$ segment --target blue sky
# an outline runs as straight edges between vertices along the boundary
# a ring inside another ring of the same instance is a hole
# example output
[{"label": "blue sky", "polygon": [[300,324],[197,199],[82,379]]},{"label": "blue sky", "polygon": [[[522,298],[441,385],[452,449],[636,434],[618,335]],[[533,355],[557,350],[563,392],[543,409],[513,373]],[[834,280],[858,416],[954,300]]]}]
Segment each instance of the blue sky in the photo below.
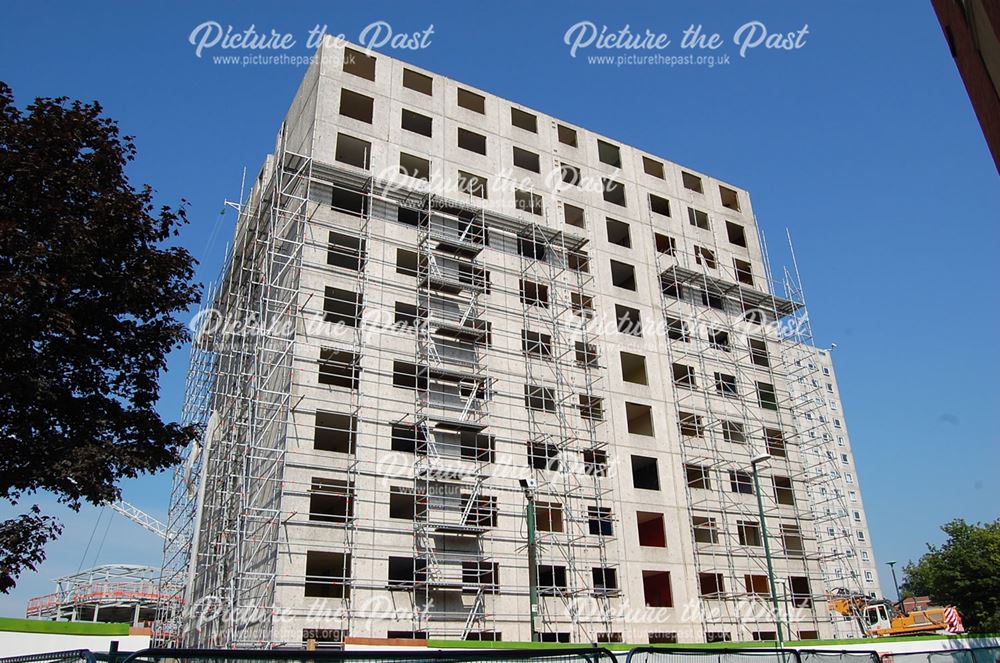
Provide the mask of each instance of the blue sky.
[{"label": "blue sky", "polygon": [[[307,31],[320,24],[353,40],[372,21],[385,20],[397,34],[434,30],[424,50],[386,52],[747,188],[769,243],[774,268],[786,263],[785,227],[794,238],[819,343],[836,342],[835,360],[878,561],[914,559],[940,538],[939,525],[950,519],[991,520],[998,517],[1000,452],[994,420],[997,409],[998,311],[993,265],[1000,237],[1000,181],[928,0],[841,1],[835,3],[769,2],[503,3],[499,12],[482,3],[63,3],[7,2],[3,7],[2,75],[22,105],[39,95],[99,100],[139,146],[131,177],[155,186],[161,203],[189,200],[191,223],[180,239],[201,262],[200,280],[215,278],[233,224],[232,213],[223,213],[223,198],[238,199],[242,168],[255,174],[304,71],[295,65],[225,66],[196,56],[187,36],[204,21],[294,34],[299,44],[288,53],[303,55]],[[0,615],[21,616],[27,597],[50,591],[49,578],[100,562],[159,563],[159,540],[111,513],[87,507],[79,514],[66,513],[66,531],[37,574],[27,574],[11,596],[0,596]],[[598,66],[570,56],[562,35],[582,20],[635,31],[667,32],[675,45],[691,23],[723,36],[732,63],[724,66]],[[730,41],[739,26],[755,19],[775,33],[809,29],[799,50],[752,50],[742,59]],[[124,498],[155,515],[165,518],[168,480],[163,476],[125,483]],[[176,352],[163,382],[161,410],[167,418],[178,414],[187,353]],[[891,578],[882,565],[883,588],[892,596]]]}]

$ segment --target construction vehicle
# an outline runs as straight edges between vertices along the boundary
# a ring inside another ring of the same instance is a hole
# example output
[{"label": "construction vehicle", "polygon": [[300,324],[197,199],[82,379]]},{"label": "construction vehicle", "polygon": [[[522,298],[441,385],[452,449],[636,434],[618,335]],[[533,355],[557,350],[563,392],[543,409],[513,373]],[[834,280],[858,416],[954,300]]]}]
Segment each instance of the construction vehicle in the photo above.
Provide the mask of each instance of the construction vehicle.
[{"label": "construction vehicle", "polygon": [[876,599],[860,594],[852,593],[844,589],[839,589],[827,598],[830,609],[842,615],[855,618],[865,637],[883,637],[913,635],[945,634],[949,633],[945,615],[946,608],[931,607],[919,610],[904,611],[901,606],[884,599]]}]

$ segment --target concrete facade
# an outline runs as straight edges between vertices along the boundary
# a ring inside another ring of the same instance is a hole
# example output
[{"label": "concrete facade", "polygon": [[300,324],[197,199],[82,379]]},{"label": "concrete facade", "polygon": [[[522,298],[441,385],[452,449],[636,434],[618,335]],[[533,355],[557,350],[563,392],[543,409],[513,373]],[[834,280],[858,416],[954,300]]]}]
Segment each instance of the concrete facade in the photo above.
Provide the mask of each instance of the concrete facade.
[{"label": "concrete facade", "polygon": [[[244,206],[215,304],[225,314],[292,323],[293,333],[270,332],[226,356],[218,337],[202,342],[217,358],[207,434],[191,599],[261,611],[186,635],[192,645],[297,644],[308,638],[333,647],[345,637],[531,640],[523,479],[533,479],[540,542],[538,631],[543,640],[581,642],[694,642],[775,638],[764,541],[770,544],[785,639],[831,636],[837,626],[826,607],[831,559],[814,506],[844,453],[855,477],[848,441],[827,457],[828,400],[816,398],[829,365],[802,331],[782,331],[803,312],[798,302],[774,294],[749,195],[740,188],[395,59],[327,42],[306,74],[275,145]],[[867,540],[860,489],[844,485],[837,514],[853,493]],[[766,517],[766,535],[758,515],[758,491]],[[758,460],[759,488],[754,485],[751,459]],[[486,179],[484,197],[470,177]],[[870,543],[853,548],[871,559]]]}]

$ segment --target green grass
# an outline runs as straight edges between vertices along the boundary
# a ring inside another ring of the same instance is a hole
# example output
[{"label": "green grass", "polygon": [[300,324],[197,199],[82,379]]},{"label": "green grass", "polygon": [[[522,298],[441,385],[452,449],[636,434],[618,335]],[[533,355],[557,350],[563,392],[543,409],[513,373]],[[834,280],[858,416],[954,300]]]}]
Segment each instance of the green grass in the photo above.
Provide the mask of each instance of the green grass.
[{"label": "green grass", "polygon": [[72,635],[129,635],[129,624],[78,622],[63,622],[0,617],[0,631],[9,631]]}]

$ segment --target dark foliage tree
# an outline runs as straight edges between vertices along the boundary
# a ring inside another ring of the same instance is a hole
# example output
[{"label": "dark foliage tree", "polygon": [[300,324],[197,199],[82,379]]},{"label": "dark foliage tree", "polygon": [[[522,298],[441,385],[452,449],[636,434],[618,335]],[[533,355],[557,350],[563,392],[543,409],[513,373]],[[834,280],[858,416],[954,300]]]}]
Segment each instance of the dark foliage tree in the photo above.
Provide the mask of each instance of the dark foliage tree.
[{"label": "dark foliage tree", "polygon": [[[175,317],[199,299],[201,289],[192,282],[194,260],[185,249],[167,245],[186,221],[184,208],[154,207],[150,186],[135,189],[124,171],[137,152],[130,136],[121,136],[115,121],[103,116],[100,104],[40,98],[21,112],[15,105],[10,87],[0,84],[0,410],[0,496],[15,505],[26,496],[45,490],[76,511],[85,501],[99,506],[119,498],[119,480],[165,469],[178,460],[178,451],[197,433],[194,429],[162,420],[154,408],[159,392],[158,381],[167,353],[188,339],[184,324]],[[61,525],[34,505],[21,516],[0,523],[0,591],[10,591],[20,573],[44,561],[44,546],[61,532]]]},{"label": "dark foliage tree", "polygon": [[904,569],[905,579],[900,591],[906,596],[929,596],[932,602],[938,605],[952,605],[957,608],[966,630],[976,633],[1000,633],[1000,520],[985,524],[970,524],[957,518],[941,527],[949,539],[941,546],[928,545],[928,551],[915,563],[909,563]]}]

